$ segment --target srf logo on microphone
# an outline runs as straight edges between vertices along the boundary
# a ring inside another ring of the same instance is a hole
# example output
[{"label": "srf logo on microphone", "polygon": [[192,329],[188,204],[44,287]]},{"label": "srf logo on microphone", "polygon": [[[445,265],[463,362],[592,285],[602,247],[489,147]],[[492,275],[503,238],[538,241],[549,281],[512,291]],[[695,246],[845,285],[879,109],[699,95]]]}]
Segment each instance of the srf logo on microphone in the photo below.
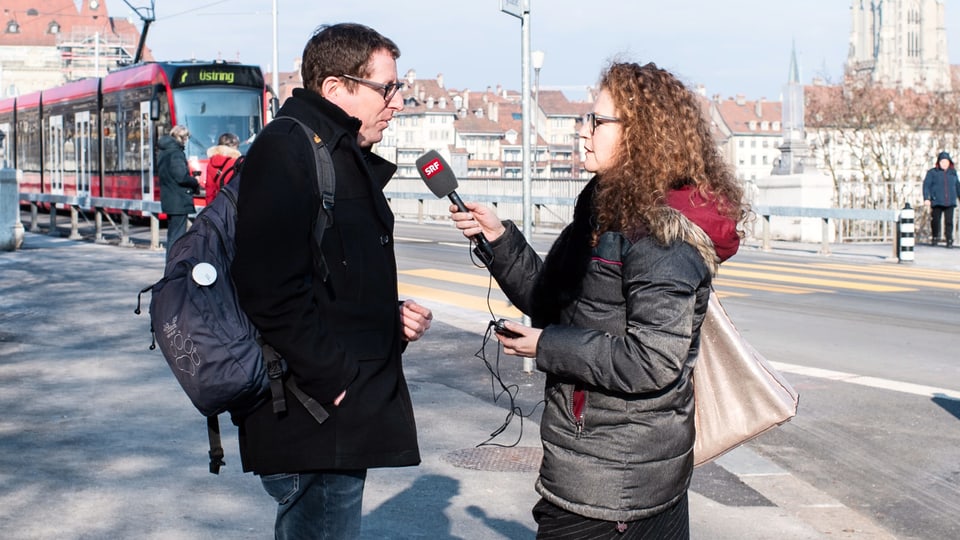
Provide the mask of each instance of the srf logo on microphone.
[{"label": "srf logo on microphone", "polygon": [[426,178],[430,178],[443,170],[443,166],[438,158],[434,158],[423,167],[423,172]]}]

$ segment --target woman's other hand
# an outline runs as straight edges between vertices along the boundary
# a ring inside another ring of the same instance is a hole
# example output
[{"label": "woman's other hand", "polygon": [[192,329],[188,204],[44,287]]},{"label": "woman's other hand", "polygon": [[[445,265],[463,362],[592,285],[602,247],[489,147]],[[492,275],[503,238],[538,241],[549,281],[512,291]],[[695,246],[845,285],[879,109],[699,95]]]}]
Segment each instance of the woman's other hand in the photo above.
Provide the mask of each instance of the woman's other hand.
[{"label": "woman's other hand", "polygon": [[512,321],[504,321],[504,325],[506,329],[520,335],[517,337],[510,337],[499,334],[495,334],[498,340],[503,346],[504,353],[529,358],[536,357],[537,345],[543,329],[529,327]]}]

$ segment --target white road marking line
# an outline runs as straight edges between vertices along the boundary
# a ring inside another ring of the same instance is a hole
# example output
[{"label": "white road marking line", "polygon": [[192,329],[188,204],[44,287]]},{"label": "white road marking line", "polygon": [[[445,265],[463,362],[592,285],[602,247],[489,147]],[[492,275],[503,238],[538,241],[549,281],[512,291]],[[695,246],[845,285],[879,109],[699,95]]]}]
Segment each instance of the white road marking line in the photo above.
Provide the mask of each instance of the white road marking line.
[{"label": "white road marking line", "polygon": [[824,379],[850,383],[873,388],[895,391],[932,398],[936,397],[960,401],[960,391],[942,388],[873,377],[825,369],[771,361],[770,364],[775,368],[784,372]]}]

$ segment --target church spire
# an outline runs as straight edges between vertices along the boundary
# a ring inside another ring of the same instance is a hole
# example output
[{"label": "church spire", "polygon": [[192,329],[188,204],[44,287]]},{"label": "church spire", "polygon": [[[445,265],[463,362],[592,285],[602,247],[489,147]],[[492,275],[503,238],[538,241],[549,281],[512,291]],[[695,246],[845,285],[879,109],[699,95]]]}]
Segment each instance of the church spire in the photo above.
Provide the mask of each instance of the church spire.
[{"label": "church spire", "polygon": [[789,69],[788,82],[789,83],[799,84],[800,82],[799,68],[796,55],[796,50],[795,39],[792,43],[792,47],[790,65]]},{"label": "church spire", "polygon": [[783,136],[783,142],[780,147],[781,155],[780,159],[772,171],[773,175],[784,175],[802,173],[809,157],[809,148],[805,142],[804,109],[804,90],[800,80],[800,72],[796,52],[795,41],[792,46],[788,79],[783,88],[781,116],[781,125]]}]

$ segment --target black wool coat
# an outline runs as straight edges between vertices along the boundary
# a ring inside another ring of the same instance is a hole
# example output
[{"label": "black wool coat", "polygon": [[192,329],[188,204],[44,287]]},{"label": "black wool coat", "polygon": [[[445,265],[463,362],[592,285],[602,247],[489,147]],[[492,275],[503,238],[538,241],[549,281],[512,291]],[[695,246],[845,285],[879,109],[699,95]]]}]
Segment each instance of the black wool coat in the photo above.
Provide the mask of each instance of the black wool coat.
[{"label": "black wool coat", "polygon": [[[237,252],[232,269],[241,305],[267,341],[286,359],[290,373],[302,390],[321,403],[332,416],[319,425],[293,396],[287,396],[288,413],[277,417],[268,402],[246,417],[237,420],[243,470],[266,474],[416,465],[420,461],[412,406],[401,363],[403,344],[398,304],[396,261],[393,249],[393,215],[381,191],[397,167],[356,144],[360,122],[320,96],[299,88],[280,110],[279,116],[294,116],[314,129],[330,148],[336,175],[334,224],[323,235],[323,252],[330,270],[329,280],[323,282],[313,262],[312,227],[320,206],[312,145],[295,122],[274,121],[267,125],[248,151],[241,174],[236,240]],[[331,402],[346,388],[346,397],[337,408]]]}]

